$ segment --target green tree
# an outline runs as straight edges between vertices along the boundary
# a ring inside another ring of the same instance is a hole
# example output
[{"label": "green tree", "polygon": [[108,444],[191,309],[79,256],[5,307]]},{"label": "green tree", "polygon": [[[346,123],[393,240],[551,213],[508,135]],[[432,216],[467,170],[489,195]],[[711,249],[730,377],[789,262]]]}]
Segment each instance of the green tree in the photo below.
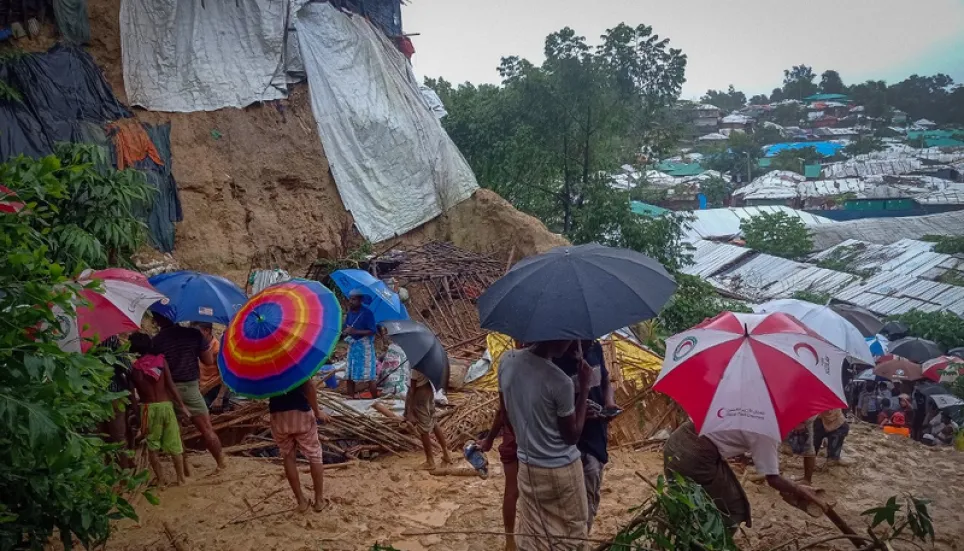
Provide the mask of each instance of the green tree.
[{"label": "green tree", "polygon": [[964,346],[964,319],[949,311],[924,312],[919,310],[913,310],[887,319],[899,321],[908,326],[910,334],[914,336],[934,341],[941,345],[945,350],[957,347]]},{"label": "green tree", "polygon": [[744,93],[736,90],[731,83],[726,91],[712,90],[708,90],[700,99],[701,102],[710,104],[719,108],[725,113],[729,113],[743,108],[746,104],[746,97]]},{"label": "green tree", "polygon": [[952,78],[947,75],[939,73],[935,75],[926,77],[914,74],[905,80],[890,86],[887,91],[888,99],[892,106],[905,112],[913,119],[926,118],[940,123],[946,121],[946,113],[949,109],[950,88],[954,83]]},{"label": "green tree", "polygon": [[500,193],[519,208],[538,217],[551,228],[561,232],[577,242],[608,239],[608,234],[593,231],[611,225],[596,222],[604,217],[594,209],[607,214],[617,212],[620,223],[637,223],[622,211],[628,211],[629,194],[610,189],[608,176],[624,163],[634,164],[643,149],[661,154],[676,144],[681,128],[671,109],[679,94],[684,78],[686,56],[669,46],[669,40],[654,34],[652,27],[620,24],[603,34],[600,46],[592,47],[569,27],[546,37],[545,60],[539,67],[520,57],[504,57],[499,68],[503,81],[501,87],[463,85],[455,89],[443,81],[428,81],[438,91],[450,114],[442,122],[475,171],[481,184]]},{"label": "green tree", "polygon": [[871,136],[861,136],[852,141],[842,150],[845,155],[852,157],[859,155],[868,154],[876,151],[880,151],[885,148],[883,142],[878,138]]},{"label": "green tree", "polygon": [[728,172],[738,182],[747,182],[760,175],[764,172],[759,165],[759,160],[762,156],[762,151],[760,145],[751,134],[739,133],[732,133],[725,147],[712,151],[707,151],[705,164],[708,168],[724,173]]},{"label": "green tree", "polygon": [[806,97],[816,93],[818,89],[817,85],[813,82],[816,77],[812,67],[801,64],[784,71],[783,90],[783,99],[791,99],[802,100]]},{"label": "green tree", "polygon": [[791,259],[799,258],[810,252],[813,247],[812,237],[807,227],[799,218],[788,215],[783,212],[762,214],[745,220],[741,223],[741,228],[747,247],[764,253]]},{"label": "green tree", "polygon": [[699,277],[678,272],[675,276],[678,286],[676,292],[661,312],[658,318],[660,324],[670,336],[690,328],[706,319],[714,317],[723,311],[746,312],[751,311],[741,303],[723,298],[718,295],[712,285]]},{"label": "green tree", "polygon": [[751,105],[766,105],[770,103],[770,99],[766,95],[762,94],[757,94],[750,98],[748,103]]},{"label": "green tree", "polygon": [[863,106],[865,110],[864,114],[869,117],[879,118],[887,116],[891,112],[891,107],[888,99],[887,86],[886,82],[881,80],[880,81],[868,80],[866,82],[852,86],[849,91],[852,100],[859,105]]},{"label": "green tree", "polygon": [[[66,210],[71,206],[85,209],[91,200],[108,205],[118,200],[123,178],[107,177],[80,185],[77,180],[87,178],[85,163],[62,165],[63,158],[73,159],[62,150],[56,155],[33,161],[22,157],[0,166],[0,178],[27,206],[18,214],[0,214],[0,290],[0,311],[4,312],[0,332],[0,422],[5,427],[0,433],[0,549],[44,549],[55,532],[68,550],[76,540],[87,548],[107,540],[112,519],[123,517],[136,518],[133,508],[118,492],[129,492],[146,480],[146,471],[136,477],[118,467],[116,446],[109,445],[96,435],[96,425],[113,416],[113,401],[124,395],[107,391],[117,357],[110,351],[96,346],[84,354],[63,352],[54,340],[59,316],[70,315],[82,301],[77,292],[82,288],[67,277],[69,273],[61,259],[78,269],[104,259],[93,247],[70,247],[63,236],[74,233],[98,236],[97,224],[132,228],[134,218],[128,212],[125,219],[112,218],[117,212],[106,210],[101,222]],[[100,244],[107,250],[115,242],[108,239]]]},{"label": "green tree", "polygon": [[801,105],[792,103],[779,105],[768,114],[768,119],[777,124],[784,126],[796,126],[800,124],[805,112]]},{"label": "green tree", "polygon": [[770,168],[773,170],[782,170],[795,172],[802,175],[804,172],[804,166],[810,164],[818,164],[824,157],[813,147],[804,147],[796,149],[785,149],[779,152],[771,158]]},{"label": "green tree", "polygon": [[821,78],[819,86],[819,92],[827,94],[846,94],[846,88],[838,72],[834,70],[827,70],[821,74]]},{"label": "green tree", "polygon": [[710,208],[722,207],[729,193],[727,182],[723,178],[713,177],[700,183],[700,190],[707,199],[707,203]]}]

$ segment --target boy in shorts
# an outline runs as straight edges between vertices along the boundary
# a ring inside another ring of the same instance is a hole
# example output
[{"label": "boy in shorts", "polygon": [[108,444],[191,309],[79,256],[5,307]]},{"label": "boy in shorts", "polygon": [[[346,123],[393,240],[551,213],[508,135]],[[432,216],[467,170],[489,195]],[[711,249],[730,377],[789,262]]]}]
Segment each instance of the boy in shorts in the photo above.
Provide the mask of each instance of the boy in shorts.
[{"label": "boy in shorts", "polygon": [[181,485],[184,481],[184,458],[178,422],[173,403],[187,416],[187,409],[178,392],[165,359],[163,355],[154,354],[151,338],[143,333],[134,333],[130,339],[130,350],[140,357],[133,363],[131,376],[140,399],[142,420],[142,431],[146,438],[150,465],[155,475],[159,486],[165,486],[165,481],[159,458],[159,453],[166,453],[171,455],[176,475],[175,485]]},{"label": "boy in shorts", "polygon": [[[269,399],[270,424],[273,439],[276,443],[283,458],[285,475],[296,499],[298,512],[305,512],[311,505],[316,512],[324,509],[323,492],[324,473],[323,468],[323,453],[318,434],[316,420],[326,423],[331,419],[318,406],[315,383],[310,379],[300,386],[286,393]],[[296,458],[298,450],[308,461],[315,495],[313,504],[305,498],[301,487]]]}]

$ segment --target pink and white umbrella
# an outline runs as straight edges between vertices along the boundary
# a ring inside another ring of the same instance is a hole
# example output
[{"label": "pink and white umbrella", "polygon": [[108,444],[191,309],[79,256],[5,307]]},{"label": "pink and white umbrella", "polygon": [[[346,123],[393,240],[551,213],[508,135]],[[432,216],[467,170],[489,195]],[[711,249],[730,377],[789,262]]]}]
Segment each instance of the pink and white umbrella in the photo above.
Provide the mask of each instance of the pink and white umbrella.
[{"label": "pink and white umbrella", "polygon": [[152,287],[145,276],[133,271],[115,268],[97,271],[87,270],[78,277],[77,283],[88,284],[95,280],[100,280],[99,289],[83,289],[78,293],[90,304],[77,304],[75,317],[61,310],[57,312],[60,337],[57,341],[60,348],[66,351],[82,352],[87,350],[92,346],[94,337],[101,341],[117,334],[139,330],[142,319],[149,306],[158,301],[167,299]]},{"label": "pink and white umbrella", "polygon": [[944,355],[927,361],[922,364],[922,376],[937,382],[946,382],[950,383],[954,382],[964,369],[964,360],[955,356],[948,356]]},{"label": "pink and white umbrella", "polygon": [[752,314],[726,312],[666,340],[666,356],[654,389],[670,396],[689,414],[700,434],[733,430],[755,433],[781,441],[792,428],[813,415],[832,409],[847,407],[841,376],[842,364],[847,355],[791,316],[782,313]]}]

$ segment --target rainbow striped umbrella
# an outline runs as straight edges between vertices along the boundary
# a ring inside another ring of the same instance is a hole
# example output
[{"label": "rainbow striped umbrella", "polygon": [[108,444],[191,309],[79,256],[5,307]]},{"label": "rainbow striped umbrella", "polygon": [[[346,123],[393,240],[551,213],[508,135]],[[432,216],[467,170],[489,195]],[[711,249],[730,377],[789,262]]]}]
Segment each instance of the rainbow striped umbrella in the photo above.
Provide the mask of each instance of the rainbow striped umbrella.
[{"label": "rainbow striped umbrella", "polygon": [[269,287],[253,297],[243,305],[227,327],[218,360],[221,377],[230,389],[242,395],[253,398],[267,398],[285,393],[299,386],[316,373],[329,357],[340,337],[342,326],[342,312],[335,295],[327,288],[316,281],[294,280]]}]

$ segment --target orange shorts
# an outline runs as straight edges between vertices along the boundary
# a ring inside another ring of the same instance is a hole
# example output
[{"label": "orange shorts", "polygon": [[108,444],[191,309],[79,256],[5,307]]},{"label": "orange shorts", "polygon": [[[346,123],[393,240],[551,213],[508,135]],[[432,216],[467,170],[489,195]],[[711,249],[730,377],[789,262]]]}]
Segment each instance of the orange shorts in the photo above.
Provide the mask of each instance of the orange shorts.
[{"label": "orange shorts", "polygon": [[309,411],[290,410],[271,413],[271,424],[272,436],[284,458],[298,450],[310,463],[323,463],[323,454],[314,415]]}]

